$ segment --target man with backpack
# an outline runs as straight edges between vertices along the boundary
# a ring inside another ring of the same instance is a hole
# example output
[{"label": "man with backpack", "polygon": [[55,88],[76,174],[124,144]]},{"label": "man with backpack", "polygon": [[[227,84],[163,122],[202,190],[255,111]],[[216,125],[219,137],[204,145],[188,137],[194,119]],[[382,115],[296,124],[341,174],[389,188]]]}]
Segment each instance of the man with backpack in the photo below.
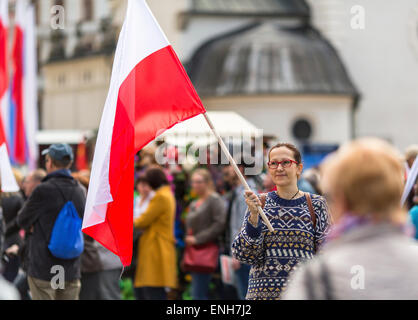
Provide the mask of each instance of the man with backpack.
[{"label": "man with backpack", "polygon": [[81,254],[83,247],[81,228],[81,222],[86,200],[86,190],[71,175],[70,170],[74,157],[71,147],[66,144],[54,144],[42,153],[45,157],[45,165],[48,174],[36,188],[21,210],[17,220],[17,226],[32,234],[28,250],[29,257],[27,269],[30,291],[33,300],[75,300],[79,299],[80,285]]}]

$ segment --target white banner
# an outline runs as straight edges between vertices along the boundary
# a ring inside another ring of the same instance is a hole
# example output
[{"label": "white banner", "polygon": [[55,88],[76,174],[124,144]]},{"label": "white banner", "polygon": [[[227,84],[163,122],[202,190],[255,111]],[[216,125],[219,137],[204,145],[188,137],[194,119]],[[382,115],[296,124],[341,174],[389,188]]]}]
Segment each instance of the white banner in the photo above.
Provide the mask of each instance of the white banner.
[{"label": "white banner", "polygon": [[418,173],[418,156],[417,156],[411,168],[408,173],[407,181],[405,187],[401,200],[401,206],[403,206],[409,194],[415,183]]}]

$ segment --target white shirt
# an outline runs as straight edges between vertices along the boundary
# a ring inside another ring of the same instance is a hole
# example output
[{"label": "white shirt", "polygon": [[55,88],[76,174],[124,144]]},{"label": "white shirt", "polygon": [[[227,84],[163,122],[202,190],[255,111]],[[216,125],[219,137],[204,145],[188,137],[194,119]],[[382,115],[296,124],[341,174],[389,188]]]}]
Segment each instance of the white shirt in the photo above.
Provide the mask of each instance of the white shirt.
[{"label": "white shirt", "polygon": [[152,198],[154,197],[155,193],[154,191],[151,191],[146,199],[145,198],[141,205],[142,196],[139,196],[134,199],[134,219],[138,218],[141,214],[145,212]]}]

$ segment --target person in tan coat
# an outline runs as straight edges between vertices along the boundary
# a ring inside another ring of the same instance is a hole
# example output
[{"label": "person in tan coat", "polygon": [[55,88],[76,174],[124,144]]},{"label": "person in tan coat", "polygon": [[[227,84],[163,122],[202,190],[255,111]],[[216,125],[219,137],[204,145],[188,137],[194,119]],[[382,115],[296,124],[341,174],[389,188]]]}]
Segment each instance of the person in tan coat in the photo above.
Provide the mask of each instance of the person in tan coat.
[{"label": "person in tan coat", "polygon": [[143,233],[139,240],[137,266],[134,285],[135,289],[135,293],[138,300],[167,300],[166,288],[177,289],[177,269],[174,230],[175,212],[176,208],[175,199],[167,180],[166,176],[162,169],[154,167],[146,170],[145,177],[153,190],[155,191],[155,195],[149,204],[148,208],[141,216],[134,220],[134,227],[143,230]]}]

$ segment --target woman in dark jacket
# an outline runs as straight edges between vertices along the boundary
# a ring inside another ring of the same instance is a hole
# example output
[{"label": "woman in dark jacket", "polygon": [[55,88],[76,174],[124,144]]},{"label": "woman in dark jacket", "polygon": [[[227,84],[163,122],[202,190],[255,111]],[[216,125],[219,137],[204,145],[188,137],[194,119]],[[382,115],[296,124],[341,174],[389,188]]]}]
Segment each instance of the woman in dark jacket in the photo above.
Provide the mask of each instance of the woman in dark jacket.
[{"label": "woman in dark jacket", "polygon": [[[214,191],[212,178],[208,170],[204,169],[197,169],[193,174],[191,179],[192,189],[199,198],[190,205],[190,211],[187,216],[186,221],[187,235],[185,241],[187,246],[205,244],[211,242],[217,242],[218,238],[224,231],[226,216],[226,209],[223,199]],[[192,272],[192,296],[194,300],[207,300],[209,285],[211,278],[211,274]]]},{"label": "woman in dark jacket", "polygon": [[[16,231],[11,234],[6,235],[2,253],[3,255],[4,269],[4,273],[3,275],[6,280],[13,282],[18,274],[20,263],[20,259],[17,254],[18,250],[22,247],[23,241],[18,231]],[[1,205],[6,226],[8,225],[16,219],[19,211],[23,207],[24,199],[20,193],[2,193],[1,198]]]}]

